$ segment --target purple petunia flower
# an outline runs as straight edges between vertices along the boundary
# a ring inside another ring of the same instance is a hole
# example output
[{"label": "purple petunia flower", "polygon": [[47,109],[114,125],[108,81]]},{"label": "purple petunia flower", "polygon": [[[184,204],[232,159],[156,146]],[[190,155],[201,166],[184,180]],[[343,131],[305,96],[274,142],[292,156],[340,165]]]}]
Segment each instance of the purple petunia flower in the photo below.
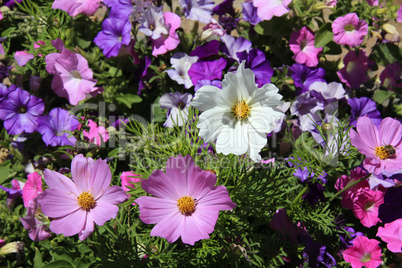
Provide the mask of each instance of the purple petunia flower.
[{"label": "purple petunia flower", "polygon": [[76,138],[69,133],[69,131],[73,131],[78,128],[79,123],[75,117],[69,114],[69,112],[60,108],[55,108],[49,112],[49,115],[44,115],[38,119],[38,132],[42,134],[42,138],[46,145],[57,146],[71,145],[74,146],[76,142]]},{"label": "purple petunia flower", "polygon": [[204,61],[193,63],[188,73],[191,78],[192,84],[196,85],[199,80],[203,80],[207,79],[211,80],[218,79],[220,80],[222,77],[222,72],[226,66],[227,64],[226,60],[223,58],[219,58],[218,60],[212,61]]},{"label": "purple petunia flower", "polygon": [[384,224],[385,223],[389,223],[398,219],[402,218],[402,188],[400,187],[392,187],[394,188],[389,188],[385,193],[384,199],[384,203],[379,206],[378,215],[378,216]]},{"label": "purple petunia flower", "polygon": [[165,127],[182,126],[186,122],[188,118],[188,114],[189,104],[192,98],[192,95],[188,93],[182,94],[178,92],[173,93],[167,93],[161,96],[159,101],[161,108],[165,109],[169,109],[167,113],[167,119],[164,125]]},{"label": "purple petunia flower", "polygon": [[[308,266],[311,267],[335,267],[336,265],[336,261],[334,257],[330,254],[327,252],[326,247],[323,243],[315,242],[313,238],[310,235],[306,234],[302,234],[304,235],[299,236],[302,243],[306,245],[303,251],[303,257],[307,258],[308,260]],[[322,265],[324,266],[320,266],[320,264]]]},{"label": "purple petunia flower", "polygon": [[271,82],[271,78],[273,75],[273,70],[270,65],[269,61],[266,60],[265,54],[261,51],[257,49],[252,49],[247,53],[246,51],[238,52],[237,55],[241,63],[244,59],[246,62],[244,67],[251,69],[254,73],[258,86],[261,87],[266,84]]},{"label": "purple petunia flower", "polygon": [[42,219],[44,222],[47,218],[42,215],[39,215],[40,211],[39,205],[37,202],[37,198],[33,198],[29,203],[27,210],[27,215],[24,217],[20,217],[20,220],[25,229],[28,231],[28,234],[31,239],[36,242],[44,240],[50,238],[52,235],[49,230],[47,225],[39,219]]},{"label": "purple petunia flower", "polygon": [[289,67],[289,68],[292,72],[292,77],[294,81],[295,86],[300,89],[296,92],[299,94],[303,93],[308,91],[311,84],[317,81],[324,82],[325,82],[324,75],[325,77],[325,70],[322,68],[310,68],[304,65],[297,63],[296,63]]},{"label": "purple petunia flower", "polygon": [[365,51],[366,50],[360,50],[356,51],[350,50],[346,55],[343,60],[344,64],[343,68],[337,72],[339,79],[348,86],[352,88],[359,88],[362,83],[366,82],[369,78],[368,74],[367,76],[368,66],[369,60]]},{"label": "purple petunia flower", "polygon": [[7,99],[6,99],[0,103],[0,119],[4,121],[4,127],[10,135],[17,135],[23,133],[32,133],[36,131],[38,125],[37,120],[40,115],[44,112],[44,104],[41,99],[29,94],[28,92],[17,87],[15,90],[9,93]]},{"label": "purple petunia flower", "polygon": [[320,100],[315,98],[311,96],[309,92],[306,92],[296,97],[296,99],[292,104],[290,108],[290,111],[292,115],[300,116],[303,115],[310,114],[314,114],[319,110],[324,110],[324,105]]},{"label": "purple petunia flower", "polygon": [[139,76],[140,77],[139,82],[139,86],[138,95],[140,95],[143,88],[144,90],[145,86],[145,81],[149,79],[152,75],[149,73],[148,72],[148,68],[151,64],[152,62],[146,55],[140,64],[140,68],[138,69],[139,71],[137,76]]},{"label": "purple petunia flower", "polygon": [[130,15],[133,11],[134,6],[132,2],[132,0],[103,0],[103,2],[106,6],[111,8],[109,18],[117,18],[123,20],[129,19]]},{"label": "purple petunia flower", "polygon": [[217,40],[213,40],[209,42],[197,47],[193,50],[191,51],[190,56],[198,56],[199,58],[199,60],[210,60],[210,58],[215,56],[218,55],[219,55],[219,46],[220,42]]},{"label": "purple petunia flower", "polygon": [[224,1],[216,6],[213,10],[213,14],[215,14],[219,15],[219,22],[223,27],[229,33],[236,28],[238,22],[239,22],[240,18],[236,18],[236,14],[235,10],[233,6],[233,0],[224,0]]},{"label": "purple petunia flower", "polygon": [[236,61],[240,62],[237,53],[240,52],[244,51],[249,52],[251,49],[252,45],[251,41],[248,40],[242,37],[236,38],[232,36],[228,35],[226,35],[221,37],[222,42],[224,43],[221,47],[221,51],[230,58]]},{"label": "purple petunia flower", "polygon": [[197,90],[201,88],[202,86],[206,85],[210,85],[222,89],[222,81],[218,80],[213,80],[205,79],[203,80],[199,80],[195,86],[194,91],[197,92]]},{"label": "purple petunia flower", "polygon": [[377,108],[376,103],[372,100],[370,98],[364,97],[360,97],[362,98],[351,98],[347,100],[348,104],[351,108],[350,126],[351,125],[356,127],[357,119],[363,116],[366,116],[370,118],[376,126],[379,126],[382,120],[381,114]]},{"label": "purple petunia flower", "polygon": [[192,20],[198,20],[198,21],[206,24],[209,23],[212,17],[212,11],[214,7],[214,3],[213,0],[179,0],[179,5],[183,8],[184,12],[186,18]]},{"label": "purple petunia flower", "polygon": [[197,56],[193,57],[187,55],[187,54],[181,52],[177,52],[171,57],[170,62],[172,65],[173,69],[167,70],[166,72],[172,80],[174,80],[179,84],[180,84],[184,85],[186,89],[188,89],[193,86],[193,84],[188,73],[188,72],[191,67],[193,63],[197,62],[198,58]]},{"label": "purple petunia flower", "polygon": [[261,18],[257,16],[257,9],[253,4],[252,2],[247,2],[242,4],[243,9],[242,10],[243,20],[248,22],[252,25],[255,25],[261,22]]},{"label": "purple petunia flower", "polygon": [[8,77],[10,70],[11,72],[12,66],[10,66],[0,65],[0,82],[4,82],[2,81],[7,77]]},{"label": "purple petunia flower", "polygon": [[95,44],[103,50],[104,55],[108,58],[113,57],[118,55],[122,45],[126,45],[126,46],[130,44],[131,40],[130,32],[132,27],[129,20],[122,20],[114,18],[107,18],[102,24],[102,31],[98,33],[94,40]]},{"label": "purple petunia flower", "polygon": [[298,178],[303,182],[304,182],[309,179],[314,177],[314,172],[311,172],[311,175],[309,169],[306,167],[298,167],[292,175]]},{"label": "purple petunia flower", "polygon": [[5,85],[1,83],[0,84],[0,102],[4,100],[8,95],[11,92],[17,88],[15,85],[10,85],[12,86],[8,87]]},{"label": "purple petunia flower", "polygon": [[324,186],[319,183],[310,183],[308,184],[309,190],[307,193],[302,196],[302,199],[306,201],[312,206],[314,206],[317,202],[326,200],[325,199],[323,192],[324,194]]}]

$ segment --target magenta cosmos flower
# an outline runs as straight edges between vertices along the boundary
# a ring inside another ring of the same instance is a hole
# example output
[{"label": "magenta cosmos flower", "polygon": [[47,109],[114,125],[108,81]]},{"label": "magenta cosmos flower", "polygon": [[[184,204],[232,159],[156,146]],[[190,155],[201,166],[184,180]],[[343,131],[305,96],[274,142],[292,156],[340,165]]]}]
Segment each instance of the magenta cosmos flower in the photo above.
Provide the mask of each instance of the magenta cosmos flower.
[{"label": "magenta cosmos flower", "polygon": [[381,253],[381,249],[378,245],[380,241],[373,239],[369,239],[364,236],[357,236],[353,241],[353,246],[347,249],[342,253],[345,261],[351,263],[352,268],[359,268],[363,267],[370,268],[377,268],[382,262],[381,258],[382,254]]},{"label": "magenta cosmos flower", "polygon": [[93,232],[95,223],[101,226],[107,221],[116,217],[119,209],[117,205],[127,200],[128,196],[121,187],[115,185],[110,187],[112,175],[106,160],[99,159],[96,161],[91,158],[86,158],[82,154],[75,156],[71,164],[71,168],[72,180],[65,176],[57,172],[46,169],[44,172],[44,179],[49,188],[39,195],[38,200],[45,215],[53,219],[50,223],[49,227],[52,232],[66,236],[71,236],[78,234],[81,241],[85,239]]},{"label": "magenta cosmos flower", "polygon": [[336,43],[342,45],[348,45],[352,47],[358,46],[363,42],[364,36],[368,34],[368,23],[364,20],[359,20],[359,19],[356,13],[349,13],[342,17],[339,17],[333,21],[332,26],[332,30],[334,34],[333,38]]},{"label": "magenta cosmos flower", "polygon": [[303,27],[302,29],[298,31],[291,34],[289,44],[291,51],[295,54],[293,58],[296,62],[300,64],[304,64],[309,67],[316,67],[318,64],[318,55],[322,50],[324,48],[316,48],[314,45],[315,38],[314,34],[311,29],[307,27]]},{"label": "magenta cosmos flower", "polygon": [[357,148],[360,152],[366,156],[366,158],[363,163],[364,168],[370,172],[377,175],[385,171],[399,171],[402,165],[402,126],[400,122],[395,119],[390,118],[386,118],[381,121],[379,128],[367,117],[362,117],[358,119],[357,126],[357,132],[351,128],[350,135],[351,144]]},{"label": "magenta cosmos flower", "polygon": [[184,243],[192,245],[199,240],[209,238],[209,234],[213,232],[220,210],[231,210],[237,205],[232,202],[225,186],[215,186],[216,180],[216,175],[202,169],[194,164],[192,157],[188,155],[184,157],[180,155],[177,157],[171,157],[167,162],[165,174],[162,170],[155,170],[148,180],[143,180],[141,183],[142,188],[148,193],[156,197],[143,196],[133,201],[139,205],[140,215],[140,219],[147,224],[156,224],[149,235],[154,236],[159,236],[167,239],[169,243],[175,242],[180,236]]}]

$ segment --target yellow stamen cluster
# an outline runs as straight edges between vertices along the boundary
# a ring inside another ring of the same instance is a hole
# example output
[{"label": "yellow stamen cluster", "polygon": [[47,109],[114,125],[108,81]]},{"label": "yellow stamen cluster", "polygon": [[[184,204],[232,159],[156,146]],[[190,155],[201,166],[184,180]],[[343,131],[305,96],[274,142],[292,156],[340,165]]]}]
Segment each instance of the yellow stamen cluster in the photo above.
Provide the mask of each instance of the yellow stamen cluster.
[{"label": "yellow stamen cluster", "polygon": [[77,198],[77,201],[80,207],[85,210],[88,211],[94,207],[96,202],[95,201],[94,196],[93,198],[92,194],[87,191],[86,192],[82,192]]},{"label": "yellow stamen cluster", "polygon": [[185,215],[187,215],[192,214],[195,210],[196,203],[193,198],[192,198],[189,196],[184,196],[179,199],[178,198],[177,205],[178,207],[180,212]]},{"label": "yellow stamen cluster", "polygon": [[242,120],[247,118],[250,114],[250,110],[252,107],[247,104],[245,100],[241,100],[243,101],[238,101],[233,107],[231,111],[232,111],[232,115],[239,120]]},{"label": "yellow stamen cluster", "polygon": [[375,148],[375,154],[382,160],[384,160],[391,157],[392,156],[394,156],[396,152],[394,147],[391,145],[388,145],[384,146],[379,146]]}]

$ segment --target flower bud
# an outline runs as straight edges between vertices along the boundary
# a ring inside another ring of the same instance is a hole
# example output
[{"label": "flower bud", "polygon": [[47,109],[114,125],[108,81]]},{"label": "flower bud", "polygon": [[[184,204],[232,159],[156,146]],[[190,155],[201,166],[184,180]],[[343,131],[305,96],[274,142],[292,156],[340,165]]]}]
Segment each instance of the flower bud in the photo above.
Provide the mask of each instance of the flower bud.
[{"label": "flower bud", "polygon": [[20,241],[18,241],[14,242],[8,243],[0,249],[0,255],[5,255],[13,253],[22,253],[24,248],[24,243]]},{"label": "flower bud", "polygon": [[331,134],[333,131],[333,125],[330,123],[324,123],[321,128],[322,128],[323,133],[327,134]]}]

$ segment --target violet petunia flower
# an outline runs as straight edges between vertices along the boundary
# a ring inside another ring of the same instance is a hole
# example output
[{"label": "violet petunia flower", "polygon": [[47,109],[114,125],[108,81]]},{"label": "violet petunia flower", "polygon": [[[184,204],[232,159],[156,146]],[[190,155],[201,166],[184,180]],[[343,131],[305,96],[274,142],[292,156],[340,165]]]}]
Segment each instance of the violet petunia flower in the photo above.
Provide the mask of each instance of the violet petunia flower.
[{"label": "violet petunia flower", "polygon": [[28,231],[28,235],[33,241],[38,242],[50,238],[52,235],[44,221],[48,221],[47,217],[43,216],[40,211],[39,204],[37,203],[37,199],[36,197],[30,201],[27,207],[27,214],[25,217],[21,217],[20,220],[24,228]]},{"label": "violet petunia flower", "polygon": [[261,18],[257,16],[257,9],[253,4],[252,2],[246,2],[242,4],[242,10],[243,20],[248,22],[252,25],[255,25],[261,22]]},{"label": "violet petunia flower", "polygon": [[[106,6],[111,8],[110,11],[109,18],[113,18],[123,20],[123,21],[129,19],[134,10],[135,6],[132,0],[104,0],[102,1]],[[140,3],[144,1],[140,0]],[[133,0],[136,1],[138,0]]]},{"label": "violet petunia flower", "polygon": [[197,20],[202,23],[206,23],[205,24],[209,23],[212,17],[212,12],[214,7],[214,3],[213,0],[179,0],[179,5],[183,8],[184,12],[186,18],[192,20]]},{"label": "violet petunia flower", "polygon": [[142,61],[141,60],[140,66],[138,70],[137,77],[139,77],[138,95],[140,95],[142,90],[145,88],[146,84],[146,82],[144,82],[152,77],[152,75],[149,71],[148,73],[148,69],[152,62],[146,55]]},{"label": "violet petunia flower", "polygon": [[159,102],[162,109],[168,109],[166,122],[164,124],[165,127],[182,126],[188,119],[188,110],[190,106],[189,104],[192,98],[192,95],[188,93],[182,94],[178,92],[173,93],[167,93],[161,96]]},{"label": "violet petunia flower", "polygon": [[385,68],[380,75],[381,85],[382,85],[386,87],[402,87],[401,74],[401,70],[399,65],[398,62],[394,62],[394,63],[386,65]]},{"label": "violet petunia flower", "polygon": [[190,56],[196,56],[200,59],[198,60],[211,60],[217,56],[218,54],[219,56],[219,46],[220,42],[217,40],[213,40],[211,41],[206,43],[202,45],[197,47],[191,51]]},{"label": "violet petunia flower", "polygon": [[95,224],[101,226],[112,218],[116,218],[119,208],[117,205],[127,200],[128,196],[121,187],[114,185],[110,187],[112,176],[109,165],[107,164],[106,160],[86,158],[81,154],[74,157],[71,164],[71,168],[72,180],[65,176],[57,172],[51,170],[45,169],[44,174],[44,179],[49,188],[44,191],[38,198],[38,203],[41,205],[42,211],[48,217],[53,218],[49,227],[52,232],[66,236],[71,236],[78,234],[81,241],[85,240],[94,230]]},{"label": "violet petunia flower", "polygon": [[367,81],[370,77],[367,75],[368,67],[368,62],[369,60],[364,50],[360,50],[356,51],[350,50],[346,55],[343,60],[344,64],[343,68],[337,72],[339,79],[348,86],[355,89],[360,87],[360,85]]},{"label": "violet petunia flower", "polygon": [[109,18],[104,20],[102,24],[102,31],[95,37],[94,41],[97,46],[102,49],[104,54],[107,58],[114,57],[118,55],[122,45],[128,46],[131,42],[131,38],[130,34],[132,26],[129,20],[122,20],[114,18]]},{"label": "violet petunia flower", "polygon": [[402,219],[402,188],[400,187],[392,187],[386,190],[384,197],[384,203],[380,205],[378,212],[378,216],[383,223],[390,223],[396,220],[401,219]]},{"label": "violet petunia flower", "polygon": [[304,64],[309,67],[316,67],[318,64],[318,55],[324,48],[316,48],[314,44],[315,38],[313,31],[308,27],[304,26],[301,30],[291,33],[290,37],[289,44],[291,51],[295,54],[292,58],[299,64]]},{"label": "violet petunia flower", "polygon": [[60,9],[67,12],[69,15],[74,17],[78,15],[79,14],[84,14],[89,16],[94,14],[98,9],[100,5],[101,0],[55,0],[53,3],[52,8],[55,9]]},{"label": "violet petunia flower", "polygon": [[372,100],[370,98],[364,97],[360,97],[362,98],[351,98],[347,100],[348,104],[351,108],[351,110],[350,125],[355,126],[356,126],[357,120],[362,117],[365,116],[371,119],[373,123],[377,126],[379,126],[382,120],[382,118],[381,114],[377,108],[376,103]]},{"label": "violet petunia flower", "polygon": [[9,87],[1,83],[0,84],[0,102],[7,98],[8,94],[17,88],[15,85],[12,85]]},{"label": "violet petunia flower", "polygon": [[220,48],[222,52],[230,58],[236,61],[240,62],[237,53],[245,51],[248,52],[250,51],[252,47],[252,42],[242,37],[235,38],[235,37],[228,35],[226,35],[221,37],[221,39],[223,43]]},{"label": "violet petunia flower", "polygon": [[287,6],[293,1],[291,0],[253,0],[253,4],[257,9],[257,13],[259,17],[263,20],[271,20],[273,16],[275,16],[279,17],[289,12],[290,10]]},{"label": "violet petunia flower", "polygon": [[193,86],[193,84],[188,73],[188,72],[191,67],[193,63],[197,62],[198,58],[197,56],[192,57],[187,55],[187,54],[181,52],[177,52],[170,58],[170,62],[173,68],[174,69],[167,70],[166,72],[172,80],[174,80],[179,84],[180,84],[184,85],[186,89],[188,89]]},{"label": "violet petunia flower", "polygon": [[333,38],[336,43],[342,45],[348,45],[352,47],[356,47],[362,44],[364,38],[368,33],[368,23],[364,20],[359,20],[359,19],[356,13],[349,13],[342,17],[339,17],[334,20],[332,24],[332,30],[334,34]]},{"label": "violet petunia flower", "polygon": [[49,115],[44,115],[38,119],[38,132],[41,133],[43,140],[47,146],[61,146],[68,145],[75,146],[76,140],[75,136],[70,135],[72,131],[76,130],[79,124],[75,116],[71,115],[68,111],[60,108],[53,108],[49,113]]},{"label": "violet petunia flower", "polygon": [[246,51],[238,52],[237,55],[240,62],[245,61],[245,67],[251,69],[255,75],[256,81],[259,87],[261,87],[266,84],[271,82],[271,78],[274,72],[270,65],[269,61],[266,58],[265,54],[261,51],[257,49],[252,49],[247,53]]},{"label": "violet petunia flower", "polygon": [[215,187],[216,181],[216,175],[208,171],[203,170],[194,164],[192,157],[188,155],[184,157],[180,155],[177,157],[172,157],[167,161],[165,173],[161,170],[155,170],[148,180],[142,180],[141,185],[144,190],[155,197],[147,196],[142,196],[133,201],[139,205],[140,215],[140,219],[147,224],[156,224],[149,235],[166,238],[169,243],[174,243],[180,236],[183,243],[193,245],[196,241],[209,238],[209,234],[213,232],[220,210],[232,210],[236,205],[231,199],[225,186],[221,185]]},{"label": "violet petunia flower", "polygon": [[195,86],[194,91],[195,92],[197,92],[201,87],[205,85],[209,85],[222,89],[222,81],[218,80],[213,80],[205,79],[203,80],[199,80]]},{"label": "violet petunia flower", "polygon": [[306,167],[298,167],[292,175],[298,178],[303,182],[304,182],[309,179],[314,177],[314,172],[311,172],[311,175],[309,169]]},{"label": "violet petunia flower", "polygon": [[310,68],[304,65],[297,63],[296,63],[289,67],[289,68],[292,72],[291,76],[292,76],[295,86],[300,90],[297,90],[298,95],[308,91],[311,84],[312,84],[317,81],[321,82],[325,82],[324,75],[325,77],[325,70],[322,68]]},{"label": "violet petunia flower", "polygon": [[9,93],[7,97],[4,101],[0,102],[0,119],[4,121],[4,127],[9,135],[17,135],[23,133],[32,133],[36,131],[38,125],[37,120],[44,110],[44,104],[41,99],[29,94],[28,92],[19,88],[17,88]]},{"label": "violet petunia flower", "polygon": [[222,77],[222,73],[227,64],[226,60],[223,58],[219,58],[218,60],[210,61],[202,61],[194,63],[192,65],[188,72],[188,73],[194,86],[195,85],[199,82],[198,81],[207,79],[211,80],[218,79],[220,80]]}]

